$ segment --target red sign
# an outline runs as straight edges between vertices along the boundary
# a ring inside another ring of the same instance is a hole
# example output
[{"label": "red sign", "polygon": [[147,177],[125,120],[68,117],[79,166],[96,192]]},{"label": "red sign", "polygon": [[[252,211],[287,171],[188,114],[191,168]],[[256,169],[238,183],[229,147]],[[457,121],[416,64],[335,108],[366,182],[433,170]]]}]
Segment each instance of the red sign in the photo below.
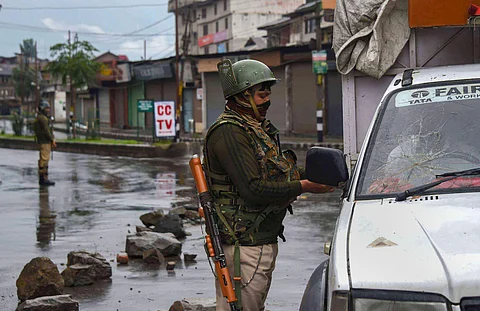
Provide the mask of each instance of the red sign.
[{"label": "red sign", "polygon": [[198,39],[198,46],[201,47],[211,44],[214,42],[214,34],[209,34],[207,35],[202,37]]}]

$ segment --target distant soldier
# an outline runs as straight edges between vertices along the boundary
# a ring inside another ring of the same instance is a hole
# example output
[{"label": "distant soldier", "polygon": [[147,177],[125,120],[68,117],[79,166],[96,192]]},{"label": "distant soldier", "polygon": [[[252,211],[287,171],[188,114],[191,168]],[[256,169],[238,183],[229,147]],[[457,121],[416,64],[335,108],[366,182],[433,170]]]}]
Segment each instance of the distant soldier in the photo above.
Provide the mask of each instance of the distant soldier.
[{"label": "distant soldier", "polygon": [[34,127],[36,138],[36,140],[39,145],[39,159],[38,163],[39,183],[42,186],[50,186],[55,185],[55,182],[50,181],[48,178],[48,165],[51,153],[51,148],[56,147],[56,143],[53,134],[53,132],[49,125],[50,106],[48,102],[42,100],[40,103],[38,108],[39,112],[37,117],[34,123]]}]

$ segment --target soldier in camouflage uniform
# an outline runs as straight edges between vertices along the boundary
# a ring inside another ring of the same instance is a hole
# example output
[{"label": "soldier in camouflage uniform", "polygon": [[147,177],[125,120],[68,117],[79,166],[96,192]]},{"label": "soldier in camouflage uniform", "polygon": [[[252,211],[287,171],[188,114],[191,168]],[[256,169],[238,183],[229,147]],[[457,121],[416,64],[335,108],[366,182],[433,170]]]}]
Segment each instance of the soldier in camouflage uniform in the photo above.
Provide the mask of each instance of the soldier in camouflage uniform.
[{"label": "soldier in camouflage uniform", "polygon": [[50,106],[47,102],[42,100],[39,105],[38,111],[39,111],[38,115],[34,123],[34,129],[36,137],[36,140],[39,145],[39,159],[38,164],[39,184],[42,186],[51,186],[56,184],[48,179],[48,165],[50,157],[52,147],[56,148],[56,143],[51,129],[49,125]]},{"label": "soldier in camouflage uniform", "polygon": [[[208,184],[214,198],[218,223],[230,274],[234,276],[235,291],[244,311],[255,311],[264,310],[264,305],[269,289],[278,251],[277,237],[284,239],[282,223],[287,211],[292,209],[290,204],[303,192],[323,193],[334,191],[332,187],[313,183],[307,180],[303,169],[296,166],[296,155],[290,150],[281,151],[278,140],[278,130],[265,117],[270,104],[271,88],[277,81],[272,72],[265,64],[254,60],[243,60],[232,64],[228,59],[217,64],[225,98],[227,102],[224,111],[209,129],[205,139],[204,154],[204,168]],[[227,311],[231,309],[222,294],[217,280],[217,310]]]}]

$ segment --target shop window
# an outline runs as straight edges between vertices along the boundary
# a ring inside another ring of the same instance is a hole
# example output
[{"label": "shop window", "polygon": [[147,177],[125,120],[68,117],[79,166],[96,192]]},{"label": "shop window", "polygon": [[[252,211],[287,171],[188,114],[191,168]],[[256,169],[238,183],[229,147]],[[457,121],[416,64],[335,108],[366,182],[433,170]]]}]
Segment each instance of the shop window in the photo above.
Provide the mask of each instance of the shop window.
[{"label": "shop window", "polygon": [[204,54],[209,54],[209,46],[206,46],[204,49]]}]

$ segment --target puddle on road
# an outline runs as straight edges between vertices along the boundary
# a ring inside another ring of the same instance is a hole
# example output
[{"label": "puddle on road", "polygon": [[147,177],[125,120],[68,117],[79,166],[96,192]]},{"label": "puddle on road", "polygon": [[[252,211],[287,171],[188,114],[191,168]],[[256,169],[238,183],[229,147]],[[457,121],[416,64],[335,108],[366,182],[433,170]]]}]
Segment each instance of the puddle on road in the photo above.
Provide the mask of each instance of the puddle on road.
[{"label": "puddle on road", "polygon": [[[0,199],[0,226],[7,229],[0,237],[0,297],[4,296],[0,302],[8,310],[14,310],[17,302],[15,282],[24,265],[36,256],[48,256],[63,272],[69,251],[84,249],[102,254],[112,266],[113,275],[111,282],[64,290],[79,300],[81,309],[90,311],[121,310],[151,310],[168,309],[173,301],[187,297],[201,297],[206,298],[214,296],[213,277],[203,249],[203,240],[200,226],[185,225],[185,230],[193,234],[183,241],[183,252],[198,254],[195,262],[184,262],[182,256],[176,259],[176,274],[168,274],[164,265],[157,266],[144,264],[141,260],[133,260],[128,266],[116,266],[116,254],[125,249],[126,236],[134,232],[136,225],[142,225],[139,218],[142,214],[158,209],[167,213],[170,209],[181,206],[197,207],[196,193],[188,164],[189,156],[172,159],[140,159],[102,157],[62,153],[55,153],[55,158],[50,164],[50,178],[58,183],[46,191],[37,186],[36,167],[38,152],[30,151],[0,149]],[[335,200],[307,196],[296,203],[294,216],[288,216],[285,222],[288,242],[282,245],[270,298],[278,311],[292,310],[290,302],[285,302],[285,293],[298,293],[294,298],[300,302],[301,296],[297,289],[304,286],[318,261],[298,258],[298,253],[307,249],[310,253],[321,252],[323,245],[321,239],[327,239],[334,225],[337,213]],[[281,279],[287,278],[290,282],[274,282],[277,277]],[[283,275],[287,269],[289,275],[300,275],[294,278]]]}]

